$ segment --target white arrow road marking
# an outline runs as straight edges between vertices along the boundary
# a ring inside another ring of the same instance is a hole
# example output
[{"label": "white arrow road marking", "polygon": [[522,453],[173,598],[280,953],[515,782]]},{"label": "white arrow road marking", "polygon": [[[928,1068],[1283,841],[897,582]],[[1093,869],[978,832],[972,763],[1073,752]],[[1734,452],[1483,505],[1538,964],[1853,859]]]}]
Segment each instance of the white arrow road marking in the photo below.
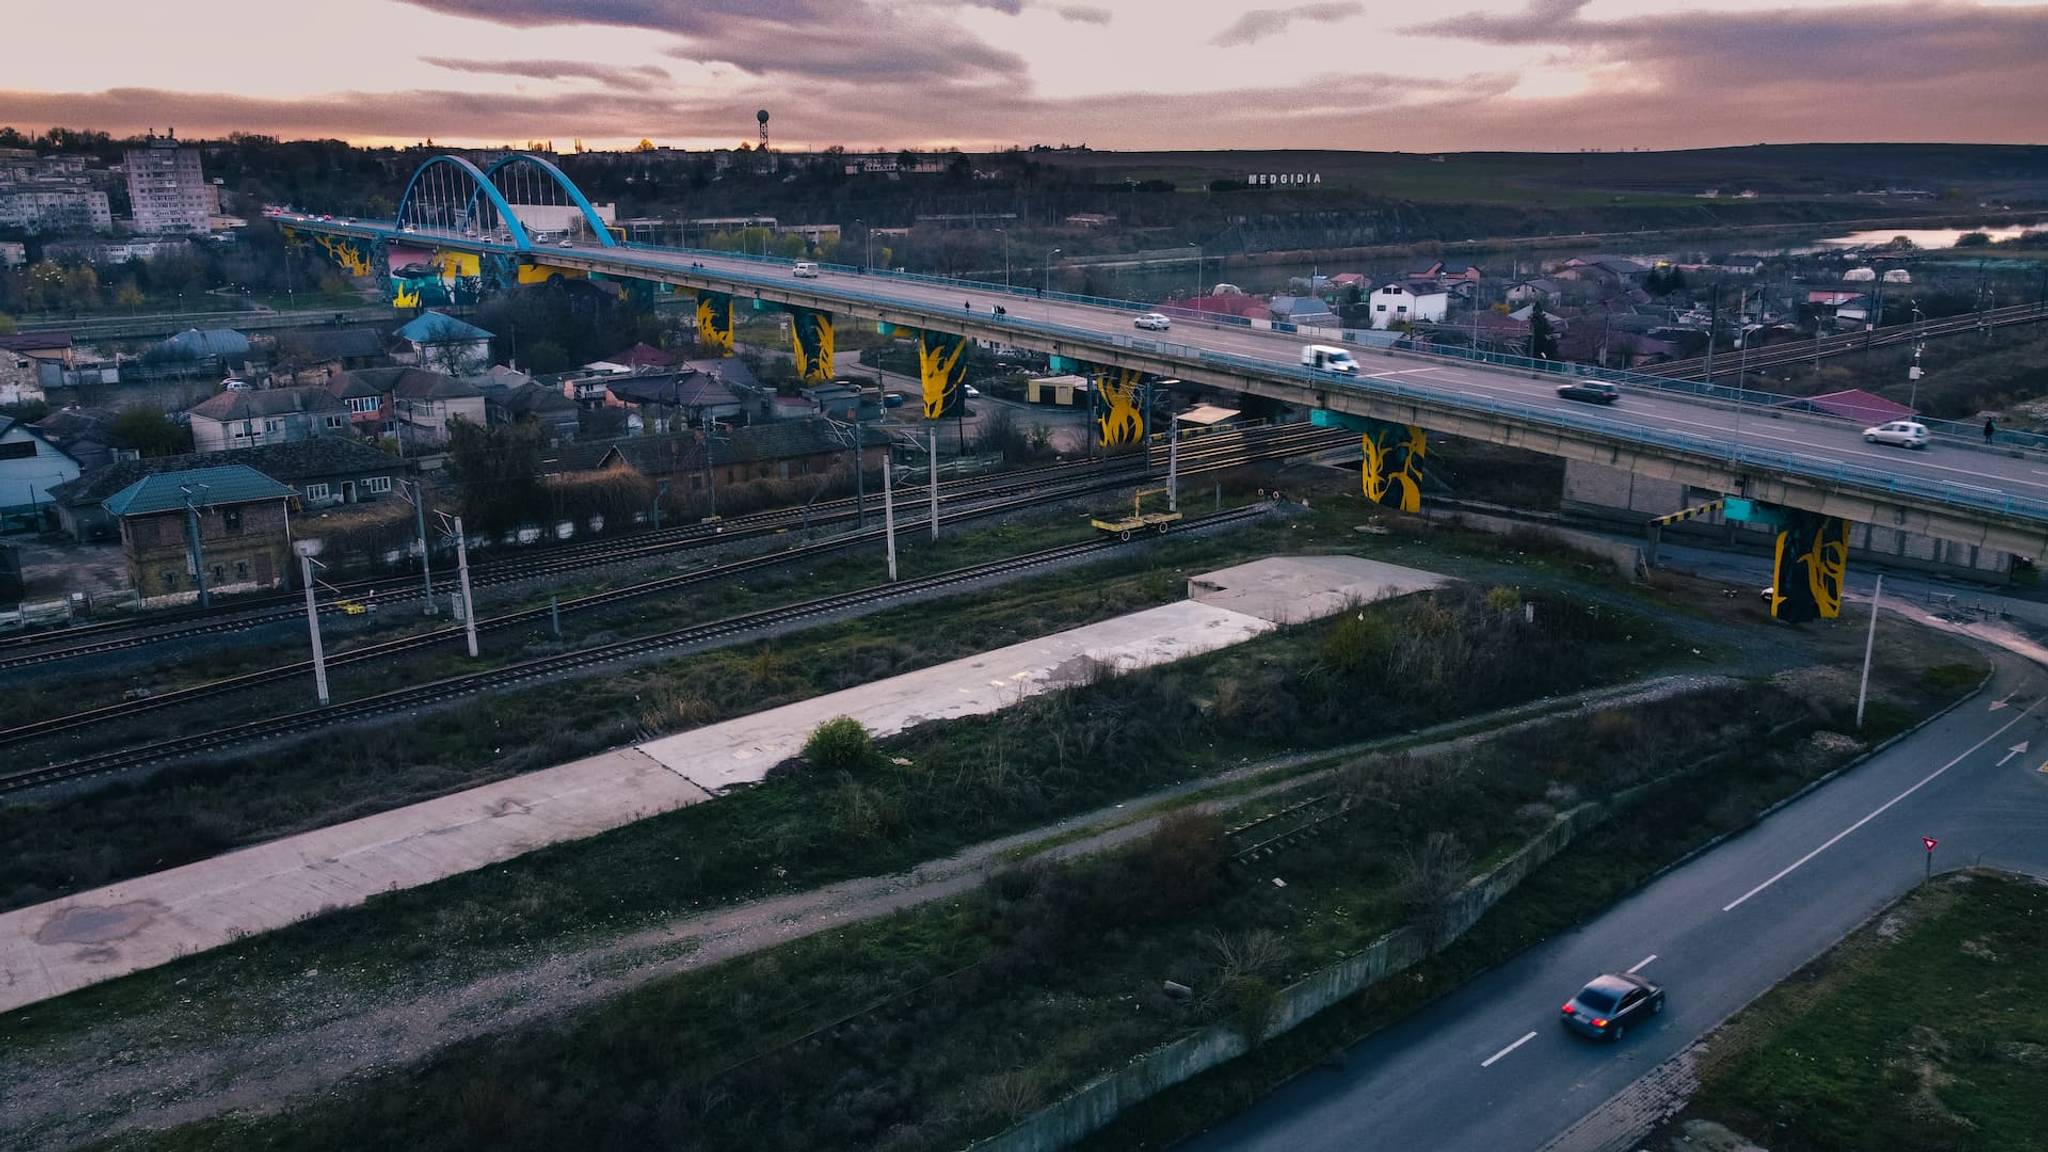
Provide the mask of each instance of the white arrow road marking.
[{"label": "white arrow road marking", "polygon": [[2006,756],[1998,762],[1998,766],[2003,766],[2017,756],[2026,752],[2029,745],[2027,741],[2023,741],[2010,748]]},{"label": "white arrow road marking", "polygon": [[1651,954],[1625,971],[1631,974],[1635,973],[1658,958],[1658,954]]},{"label": "white arrow road marking", "polygon": [[2038,699],[1993,732],[1969,748],[1800,858],[1725,906],[1723,912],[1731,911],[1800,867],[1937,778],[1969,756],[1982,749],[2025,718],[2039,703]]},{"label": "white arrow road marking", "polygon": [[2010,691],[2006,696],[1997,700],[1991,702],[1986,711],[1996,711],[2008,706],[2008,702],[2015,693]]},{"label": "white arrow road marking", "polygon": [[1489,1067],[1524,1044],[1537,1035],[1536,1031],[1532,1030],[1522,1037],[1506,1046],[1481,1063],[1482,1068]]}]

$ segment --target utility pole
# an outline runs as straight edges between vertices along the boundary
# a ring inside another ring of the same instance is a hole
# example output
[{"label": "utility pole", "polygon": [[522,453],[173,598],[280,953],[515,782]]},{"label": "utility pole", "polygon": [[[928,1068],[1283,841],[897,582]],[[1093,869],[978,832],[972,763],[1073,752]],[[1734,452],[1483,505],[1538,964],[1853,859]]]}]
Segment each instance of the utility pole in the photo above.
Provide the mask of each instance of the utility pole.
[{"label": "utility pole", "polygon": [[1921,357],[1924,346],[1924,331],[1921,311],[1917,306],[1917,301],[1909,301],[1912,307],[1915,329],[1912,363],[1909,367],[1909,380],[1911,384],[1909,399],[1909,407],[1917,413],[1917,386],[1922,374]]},{"label": "utility pole", "polygon": [[885,450],[883,474],[884,520],[885,547],[889,582],[897,581],[897,565],[894,534],[892,483],[893,465],[893,446]]},{"label": "utility pole", "polygon": [[462,518],[458,516],[453,518],[451,523],[444,515],[444,523],[450,524],[457,544],[460,603],[464,621],[468,654],[474,659],[478,654],[474,608],[467,561],[466,540]]},{"label": "utility pole", "polygon": [[856,479],[857,493],[856,500],[858,529],[865,531],[864,456],[858,402],[853,410],[853,463]]},{"label": "utility pole", "polygon": [[939,539],[940,508],[938,458],[938,442],[935,423],[928,431],[929,438],[928,449],[929,476],[928,483],[930,509],[929,515],[931,538],[935,542]]},{"label": "utility pole", "polygon": [[301,542],[295,547],[301,560],[306,612],[315,677],[318,704],[323,707],[331,703],[325,667],[324,653],[316,603],[314,565],[308,542]]},{"label": "utility pole", "polygon": [[[1718,324],[1718,293],[1719,283],[1717,279],[1710,287],[1710,318],[1705,356],[1705,381],[1711,394],[1713,378],[1713,363]],[[1537,306],[1540,310],[1542,306],[1540,298]]]},{"label": "utility pole", "polygon": [[415,509],[416,527],[422,551],[423,596],[425,601],[424,614],[430,616],[436,614],[431,571],[431,543],[425,526],[425,499],[422,481],[415,479],[405,486],[411,489],[409,501]]},{"label": "utility pole", "polygon": [[1169,440],[1168,479],[1169,512],[1178,512],[1178,415],[1170,413],[1171,425]]},{"label": "utility pole", "polygon": [[[207,586],[199,514],[193,502],[195,492],[193,486],[180,485],[180,490],[183,495],[186,512],[188,544],[200,606],[204,608],[210,607],[210,592]],[[208,486],[198,485],[199,491],[205,491]]]},{"label": "utility pole", "polygon": [[1866,640],[1866,649],[1858,695],[1856,714],[1856,726],[1860,731],[1863,721],[1868,683],[1874,647],[1874,636],[1879,610],[1882,586],[1882,574],[1877,577],[1871,604],[1871,615]]}]

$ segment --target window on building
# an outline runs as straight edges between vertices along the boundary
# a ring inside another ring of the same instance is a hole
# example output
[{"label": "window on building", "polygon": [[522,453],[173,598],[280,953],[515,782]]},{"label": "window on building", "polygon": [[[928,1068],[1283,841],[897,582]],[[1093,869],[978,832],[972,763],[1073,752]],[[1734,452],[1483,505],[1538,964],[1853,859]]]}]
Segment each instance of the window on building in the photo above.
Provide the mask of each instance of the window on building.
[{"label": "window on building", "polygon": [[14,442],[0,443],[0,459],[12,459],[33,458],[37,453],[36,442],[30,439]]},{"label": "window on building", "polygon": [[325,418],[325,425],[328,429],[335,430],[343,428],[346,422],[346,418],[339,415],[330,415]]},{"label": "window on building", "polygon": [[374,396],[363,396],[346,398],[346,406],[351,413],[358,414],[372,414],[380,411],[380,402],[378,397]]},{"label": "window on building", "polygon": [[175,590],[179,587],[180,574],[177,570],[166,569],[161,572],[161,583],[166,590]]},{"label": "window on building", "polygon": [[1377,311],[1381,313],[1387,312],[1387,305],[1383,304],[1379,304],[1377,307]]},{"label": "window on building", "polygon": [[243,521],[242,508],[227,508],[222,510],[222,518],[223,532],[231,534],[239,534],[243,528]]},{"label": "window on building", "polygon": [[238,581],[245,582],[249,579],[249,563],[245,560],[239,560],[235,562],[236,577]]},{"label": "window on building", "polygon": [[391,478],[387,476],[366,477],[362,483],[363,490],[370,493],[388,493],[391,489]]},{"label": "window on building", "polygon": [[310,500],[323,500],[329,497],[330,489],[327,483],[307,484],[305,491],[306,498]]},{"label": "window on building", "polygon": [[264,423],[264,429],[266,434],[274,434],[281,433],[284,428],[284,423],[282,419],[276,418],[267,418]]},{"label": "window on building", "polygon": [[212,581],[216,586],[225,583],[225,570],[224,565],[215,564],[212,569]]}]

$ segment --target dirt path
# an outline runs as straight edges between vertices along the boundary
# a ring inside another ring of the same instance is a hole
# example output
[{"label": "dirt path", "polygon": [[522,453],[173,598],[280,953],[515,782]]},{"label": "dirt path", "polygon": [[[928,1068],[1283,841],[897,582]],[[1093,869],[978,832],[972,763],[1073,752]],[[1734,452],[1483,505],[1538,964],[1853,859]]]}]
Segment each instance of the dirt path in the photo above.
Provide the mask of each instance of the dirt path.
[{"label": "dirt path", "polygon": [[263,990],[258,1011],[223,1013],[205,1035],[182,1034],[152,1014],[128,1017],[72,1037],[0,1068],[0,1147],[61,1147],[131,1129],[164,1127],[231,1110],[263,1111],[351,1076],[419,1059],[447,1045],[584,1007],[674,973],[699,968],[821,931],[869,920],[971,890],[997,870],[1025,860],[1057,860],[1101,851],[1146,834],[1162,813],[1216,788],[1264,780],[1264,785],[1212,801],[1219,810],[1234,807],[1335,770],[1330,764],[1394,745],[1438,753],[1571,715],[1668,698],[1731,682],[1716,675],[1673,675],[1544,700],[1408,735],[1265,760],[964,850],[896,875],[856,879],[796,894],[737,905],[542,957],[518,967],[455,985],[396,987],[371,1002],[310,970],[295,986]]}]

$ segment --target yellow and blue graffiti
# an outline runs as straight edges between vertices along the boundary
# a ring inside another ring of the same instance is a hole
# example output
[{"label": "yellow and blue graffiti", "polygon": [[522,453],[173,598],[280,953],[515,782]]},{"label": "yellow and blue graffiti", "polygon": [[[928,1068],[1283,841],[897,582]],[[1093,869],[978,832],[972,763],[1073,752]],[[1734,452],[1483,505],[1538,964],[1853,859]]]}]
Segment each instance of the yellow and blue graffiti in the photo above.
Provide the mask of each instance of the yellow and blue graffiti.
[{"label": "yellow and blue graffiti", "polygon": [[967,367],[965,357],[966,339],[962,336],[930,331],[919,331],[918,351],[924,416],[928,419],[937,419],[950,414],[958,408]]}]

